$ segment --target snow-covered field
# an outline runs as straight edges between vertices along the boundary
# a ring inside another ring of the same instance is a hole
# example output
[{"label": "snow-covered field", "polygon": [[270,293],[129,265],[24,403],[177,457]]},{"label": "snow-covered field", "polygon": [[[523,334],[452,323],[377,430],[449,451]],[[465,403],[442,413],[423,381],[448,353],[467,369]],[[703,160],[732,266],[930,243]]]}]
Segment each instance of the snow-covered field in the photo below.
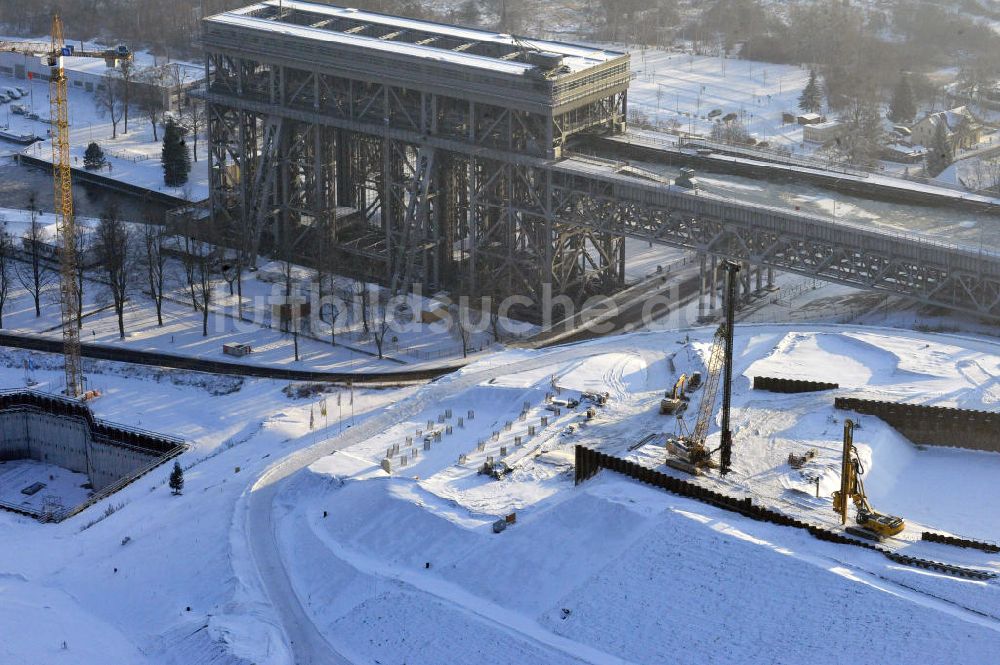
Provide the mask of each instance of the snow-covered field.
[{"label": "snow-covered field", "polygon": [[[83,155],[90,141],[97,142],[104,150],[108,165],[99,175],[175,197],[198,201],[208,197],[207,144],[203,137],[198,141],[199,160],[192,163],[188,184],[178,188],[167,187],[163,182],[163,173],[160,158],[162,147],[162,126],[158,133],[158,140],[154,141],[152,127],[135,107],[130,115],[128,134],[124,133],[124,123],[119,122],[117,138],[112,139],[112,124],[95,105],[94,94],[71,87],[68,92],[71,152],[74,168],[83,169]],[[33,120],[11,112],[11,104],[0,105],[0,127],[19,134],[32,134],[46,139],[25,148],[0,140],[0,154],[20,152],[48,162],[52,161],[52,146],[48,136],[52,127],[45,122]],[[49,117],[48,83],[38,80],[26,81],[0,75],[0,87],[17,86],[30,90],[31,96],[15,101],[30,107],[43,118]],[[193,147],[193,141],[188,137],[189,147]]]},{"label": "snow-covered field", "polygon": [[[619,663],[988,662],[1000,644],[1000,590],[996,581],[974,582],[899,566],[874,553],[819,542],[799,531],[754,522],[605,473],[574,488],[571,450],[577,443],[658,465],[663,451],[656,444],[628,450],[646,435],[673,431],[673,420],[657,413],[658,400],[679,372],[703,369],[712,330],[632,334],[540,352],[514,350],[491,356],[425,387],[348,393],[328,395],[325,419],[315,398],[295,401],[282,394],[283,382],[213,378],[98,363],[106,394],[92,404],[99,417],[183,436],[193,447],[179,459],[187,470],[184,496],[170,497],[164,468],[59,526],[0,512],[1,662],[20,663]],[[826,497],[836,483],[843,413],[833,410],[834,394],[993,410],[1000,404],[1000,344],[970,338],[837,326],[739,326],[734,387],[735,471],[724,482],[709,475],[700,481],[820,523],[835,524],[829,499],[809,496],[813,486],[786,465],[788,452],[820,451],[808,470],[818,474]],[[873,504],[907,519],[908,529],[894,546],[907,553],[1000,571],[1000,557],[917,541],[923,526],[998,541],[998,454],[913,446],[879,420],[865,416],[856,436]],[[750,377],[758,374],[840,381],[837,393],[778,395],[750,391]],[[546,409],[546,392],[562,400],[593,389],[610,392],[609,402],[589,421],[581,408]],[[0,353],[0,385],[22,385],[21,352]],[[59,384],[59,362],[41,355],[35,374],[43,389]],[[500,482],[475,473],[488,455],[513,467]],[[491,522],[514,511],[518,519],[505,532],[492,534]],[[395,445],[391,475],[380,467],[387,450]],[[106,503],[122,506],[105,518]]]},{"label": "snow-covered field", "polygon": [[[798,98],[809,78],[809,71],[798,67],[730,58],[724,58],[650,49],[632,51],[632,69],[636,77],[629,87],[629,106],[657,126],[708,136],[716,119],[730,113],[740,116],[751,135],[760,141],[766,141],[799,152],[807,152],[812,150],[802,144],[802,126],[782,123],[782,112],[798,113]],[[717,109],[722,112],[710,119],[708,114]]]}]

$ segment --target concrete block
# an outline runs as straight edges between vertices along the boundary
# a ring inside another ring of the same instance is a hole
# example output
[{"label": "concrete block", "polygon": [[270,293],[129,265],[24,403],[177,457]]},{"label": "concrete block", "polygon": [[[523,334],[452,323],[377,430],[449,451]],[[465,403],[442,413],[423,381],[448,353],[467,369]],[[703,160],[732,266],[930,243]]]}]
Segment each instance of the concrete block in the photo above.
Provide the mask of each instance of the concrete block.
[{"label": "concrete block", "polygon": [[392,472],[392,465],[390,459],[383,459],[381,463],[381,467],[384,472],[391,474]]},{"label": "concrete block", "polygon": [[467,419],[471,421],[472,419],[473,421],[475,417],[475,413],[474,410],[469,410],[467,413]]},{"label": "concrete block", "polygon": [[424,441],[423,446],[423,450],[427,451],[431,450],[431,445],[432,445],[430,441]]},{"label": "concrete block", "polygon": [[506,446],[502,446],[501,445],[499,454],[502,458],[503,457],[507,455],[507,448]]}]

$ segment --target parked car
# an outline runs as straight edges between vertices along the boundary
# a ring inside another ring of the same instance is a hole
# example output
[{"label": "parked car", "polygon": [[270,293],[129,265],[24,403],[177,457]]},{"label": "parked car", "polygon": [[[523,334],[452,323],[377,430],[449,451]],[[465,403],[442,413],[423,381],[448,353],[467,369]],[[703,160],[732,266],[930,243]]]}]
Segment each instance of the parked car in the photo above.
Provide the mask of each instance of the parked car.
[{"label": "parked car", "polygon": [[22,104],[14,104],[11,106],[11,110],[14,114],[21,115],[26,115],[29,111],[28,107]]},{"label": "parked car", "polygon": [[0,103],[7,103],[12,100],[4,93],[0,91]]},{"label": "parked car", "polygon": [[25,97],[29,95],[29,91],[26,89],[22,87],[19,86],[15,88],[20,92],[22,97]]},{"label": "parked car", "polygon": [[20,99],[23,95],[15,88],[10,87],[6,87],[1,90],[6,96],[12,100]]}]

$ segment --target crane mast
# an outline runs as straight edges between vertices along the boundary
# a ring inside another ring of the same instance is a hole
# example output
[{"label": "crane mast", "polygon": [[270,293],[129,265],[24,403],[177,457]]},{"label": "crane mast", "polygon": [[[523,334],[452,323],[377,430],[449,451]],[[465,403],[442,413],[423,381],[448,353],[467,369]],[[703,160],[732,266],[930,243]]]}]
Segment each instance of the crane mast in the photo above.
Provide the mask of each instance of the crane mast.
[{"label": "crane mast", "polygon": [[84,385],[79,332],[79,298],[77,280],[76,231],[73,200],[68,109],[68,88],[63,59],[70,56],[104,59],[108,67],[115,67],[120,60],[132,60],[132,55],[126,46],[98,51],[77,50],[65,44],[62,21],[57,13],[53,16],[50,43],[0,42],[0,51],[45,55],[50,72],[50,106],[52,131],[52,165],[54,189],[54,208],[57,221],[58,255],[60,266],[60,304],[65,366],[65,394],[74,398],[83,396]]},{"label": "crane mast", "polygon": [[60,270],[60,298],[65,365],[65,391],[67,396],[75,398],[83,395],[83,376],[78,321],[78,301],[76,277],[76,232],[73,206],[67,92],[67,82],[63,64],[65,45],[61,19],[55,14],[52,25],[51,49],[49,53],[51,121],[56,130],[52,139],[52,156],[54,188],[54,205],[57,222]]}]

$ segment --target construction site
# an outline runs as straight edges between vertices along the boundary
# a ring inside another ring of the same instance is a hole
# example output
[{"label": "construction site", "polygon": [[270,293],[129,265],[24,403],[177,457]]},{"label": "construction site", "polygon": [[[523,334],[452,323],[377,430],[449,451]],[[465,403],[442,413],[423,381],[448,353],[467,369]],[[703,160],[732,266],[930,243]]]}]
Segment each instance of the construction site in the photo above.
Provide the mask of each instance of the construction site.
[{"label": "construction site", "polygon": [[[659,150],[634,139],[627,125],[632,56],[614,46],[561,43],[297,0],[268,1],[204,17],[205,85],[208,149],[208,200],[171,211],[167,229],[183,241],[217,244],[239,315],[209,336],[209,288],[199,309],[193,280],[180,287],[184,316],[159,316],[158,330],[98,342],[81,295],[64,57],[94,58],[117,70],[134,57],[126,46],[94,50],[69,46],[56,16],[50,43],[8,47],[44,56],[49,68],[55,202],[58,323],[41,333],[0,332],[0,471],[0,541],[17,544],[0,550],[0,620],[12,637],[0,642],[0,662],[285,665],[361,663],[605,664],[708,663],[986,663],[1000,646],[1000,484],[1000,343],[992,336],[857,325],[748,323],[740,307],[776,291],[781,273],[902,299],[990,327],[1000,320],[1000,252],[704,191],[691,165],[669,179],[648,162],[622,162],[615,157]],[[376,283],[375,303],[423,292],[518,299],[510,318],[543,321],[553,293],[571,324],[567,333],[538,328],[518,339],[438,361],[383,356],[387,316],[362,324],[382,327],[377,354],[338,345],[334,306],[328,342],[350,365],[300,353],[298,329],[243,326],[243,288],[285,289],[273,326],[287,323],[292,274],[318,269]],[[659,268],[637,281],[626,278],[636,242],[680,258],[683,278]],[[682,325],[634,324],[632,312],[668,289]],[[611,332],[599,332],[579,310],[593,295],[617,298]],[[961,204],[990,216],[993,204],[965,198]],[[197,270],[178,248],[175,267]]]}]

